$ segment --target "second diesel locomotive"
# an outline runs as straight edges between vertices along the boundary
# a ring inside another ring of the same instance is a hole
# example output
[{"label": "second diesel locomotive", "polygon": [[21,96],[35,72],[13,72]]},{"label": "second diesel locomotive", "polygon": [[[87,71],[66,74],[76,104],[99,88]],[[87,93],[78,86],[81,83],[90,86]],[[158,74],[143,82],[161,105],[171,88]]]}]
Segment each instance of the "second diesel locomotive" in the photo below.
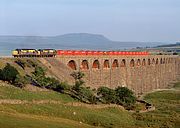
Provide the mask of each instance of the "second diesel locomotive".
[{"label": "second diesel locomotive", "polygon": [[12,51],[12,56],[17,57],[55,57],[57,55],[57,51],[54,49],[37,49],[39,50],[35,49],[16,49]]}]

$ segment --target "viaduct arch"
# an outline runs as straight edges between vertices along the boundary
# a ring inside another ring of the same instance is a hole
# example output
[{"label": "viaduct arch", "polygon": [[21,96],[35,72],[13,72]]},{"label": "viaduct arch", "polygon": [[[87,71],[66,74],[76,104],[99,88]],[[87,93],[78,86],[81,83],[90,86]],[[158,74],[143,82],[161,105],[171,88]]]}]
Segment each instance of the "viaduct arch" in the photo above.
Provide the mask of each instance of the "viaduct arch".
[{"label": "viaduct arch", "polygon": [[143,56],[66,56],[60,57],[59,55],[56,59],[68,66],[72,71],[81,71],[85,73],[85,77],[84,79],[86,83],[87,86],[92,86],[90,87],[94,88],[102,86],[107,86],[113,88],[119,86],[125,86],[131,89],[138,94],[149,91],[154,89],[158,89],[167,87],[170,82],[176,79],[177,75],[180,74],[180,57],[176,56],[168,55],[151,55],[145,56],[141,55]]}]

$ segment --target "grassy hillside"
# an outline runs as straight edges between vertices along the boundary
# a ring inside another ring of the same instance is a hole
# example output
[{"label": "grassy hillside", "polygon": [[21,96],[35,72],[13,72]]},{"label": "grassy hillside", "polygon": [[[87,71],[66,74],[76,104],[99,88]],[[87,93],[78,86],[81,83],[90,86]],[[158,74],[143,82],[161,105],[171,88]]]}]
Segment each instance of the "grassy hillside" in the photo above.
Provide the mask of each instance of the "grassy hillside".
[{"label": "grassy hillside", "polygon": [[[160,127],[169,128],[178,128],[180,125],[180,89],[180,83],[176,85],[174,89],[161,91],[157,92],[151,93],[145,96],[145,99],[155,105],[156,109],[155,111],[144,113],[137,113],[129,112],[119,107],[106,107],[86,106],[80,103],[79,104],[81,105],[77,106],[72,105],[75,101],[70,97],[66,95],[57,93],[52,91],[44,91],[32,92],[14,87],[1,82],[0,85],[0,102],[2,99],[10,102],[6,103],[0,103],[0,127],[7,128],[15,127],[22,128],[26,127],[37,128],[41,127],[50,128],[66,128],[83,127],[87,128],[96,126],[97,127],[112,127],[135,128],[142,128],[147,127],[162,128]],[[47,101],[45,100],[59,101],[58,103],[54,103],[40,102],[42,103],[30,102],[33,101]],[[23,101],[25,100],[28,102],[12,104],[13,100],[19,100]]]},{"label": "grassy hillside", "polygon": [[174,86],[174,88],[167,90],[163,90],[156,92],[147,94],[144,98],[147,101],[153,104],[156,108],[156,110],[151,112],[140,114],[134,114],[135,116],[137,125],[142,126],[142,127],[145,126],[156,128],[179,128],[180,126],[180,83],[176,83]]},{"label": "grassy hillside", "polygon": [[[3,85],[5,86],[0,86],[0,93],[1,99],[5,99],[13,102],[13,100],[17,99],[24,100],[37,100],[35,101],[42,100],[40,101],[47,100],[53,100],[60,101],[63,103],[61,104],[52,103],[48,104],[46,103],[38,104],[30,102],[23,104],[19,103],[15,104],[11,104],[11,102],[10,103],[0,104],[0,121],[0,126],[13,127],[13,126],[24,127],[35,127],[42,124],[43,126],[48,124],[48,127],[57,127],[57,124],[58,124],[58,127],[64,127],[64,125],[66,125],[70,127],[88,127],[90,124],[92,128],[94,124],[94,126],[113,127],[133,125],[133,118],[129,115],[127,111],[126,111],[121,108],[100,108],[92,107],[92,108],[84,106],[73,106],[69,104],[65,104],[68,102],[75,102],[71,97],[53,92],[30,92],[13,87]],[[62,122],[63,123],[59,123],[59,125],[58,122]],[[17,119],[16,117],[17,114]],[[34,122],[36,123],[31,123]]]},{"label": "grassy hillside", "polygon": [[[144,98],[147,101],[153,104],[156,108],[154,111],[144,113],[134,112],[130,112],[125,110],[121,107],[110,105],[89,105],[81,103],[71,97],[67,95],[52,91],[42,90],[44,89],[38,89],[34,91],[31,90],[21,89],[0,81],[0,128],[15,128],[13,127],[22,128],[38,128],[42,127],[47,128],[77,128],[75,127],[84,128],[98,127],[117,128],[168,128],[179,128],[180,124],[180,83],[175,84],[174,88],[166,90],[163,90],[147,94]],[[31,73],[33,70],[32,62],[26,60],[25,58],[26,64],[26,68],[25,70],[20,66],[13,61],[17,60],[13,58],[14,59],[0,59],[0,68],[3,68],[7,62],[14,66],[22,75]],[[42,64],[39,61],[35,60],[32,60],[40,65]]]},{"label": "grassy hillside", "polygon": [[56,100],[60,101],[64,103],[67,102],[71,102],[76,101],[68,95],[62,94],[57,92],[51,91],[32,92],[27,90],[22,90],[24,89],[17,88],[13,86],[7,85],[4,83],[0,82],[1,86],[0,84],[0,99],[2,99],[23,100],[31,101],[36,100]]}]

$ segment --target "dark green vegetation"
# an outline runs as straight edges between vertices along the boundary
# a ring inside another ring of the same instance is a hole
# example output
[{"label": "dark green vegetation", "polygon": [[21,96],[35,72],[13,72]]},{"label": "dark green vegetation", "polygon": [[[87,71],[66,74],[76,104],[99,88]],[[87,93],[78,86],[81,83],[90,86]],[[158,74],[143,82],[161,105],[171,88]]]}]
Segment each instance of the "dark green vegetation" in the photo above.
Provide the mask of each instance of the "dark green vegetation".
[{"label": "dark green vegetation", "polygon": [[111,103],[121,105],[128,109],[132,109],[134,104],[135,104],[136,100],[136,97],[134,96],[132,91],[125,87],[118,87],[114,89],[111,89],[107,87],[101,87],[97,89],[99,90],[98,91],[97,94],[102,103]]},{"label": "dark green vegetation", "polygon": [[7,64],[1,71],[0,69],[0,79],[6,81],[7,81],[13,84],[13,82],[14,84],[17,77],[18,74],[19,76],[19,73],[16,68],[15,68],[8,63]]},{"label": "dark green vegetation", "polygon": [[103,87],[99,88],[96,92],[95,88],[93,91],[91,88],[84,86],[84,81],[81,79],[84,77],[84,73],[80,72],[74,72],[70,75],[75,79],[75,84],[73,85],[68,85],[68,84],[64,82],[60,82],[56,79],[53,77],[47,77],[46,74],[45,70],[41,67],[37,66],[32,74],[33,74],[31,78],[32,79],[32,83],[40,87],[46,88],[49,89],[62,93],[67,94],[74,98],[79,100],[79,101],[90,104],[104,103],[105,104],[110,103],[122,105],[129,108],[135,104],[136,98],[133,94],[133,92],[127,88],[123,87],[118,87],[114,90],[106,87]]},{"label": "dark green vegetation", "polygon": [[16,86],[21,88],[25,86],[24,85],[28,83],[28,80],[26,76],[21,76],[17,69],[9,64],[8,62],[6,65],[2,70],[0,68],[0,80],[6,81]]}]

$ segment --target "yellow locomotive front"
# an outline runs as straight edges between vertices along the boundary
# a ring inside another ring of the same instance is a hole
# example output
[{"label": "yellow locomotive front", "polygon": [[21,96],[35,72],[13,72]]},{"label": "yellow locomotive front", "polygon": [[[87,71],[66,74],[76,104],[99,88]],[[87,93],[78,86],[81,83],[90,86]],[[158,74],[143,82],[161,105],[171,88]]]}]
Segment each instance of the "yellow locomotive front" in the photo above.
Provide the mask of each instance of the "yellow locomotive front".
[{"label": "yellow locomotive front", "polygon": [[32,49],[16,49],[12,51],[12,56],[17,57],[54,57],[58,54],[57,53],[55,49],[38,49],[40,50]]},{"label": "yellow locomotive front", "polygon": [[41,57],[54,57],[58,54],[57,53],[55,49],[40,49],[38,50],[40,53]]},{"label": "yellow locomotive front", "polygon": [[36,57],[40,55],[40,51],[39,53],[36,49],[17,49],[12,51],[12,55],[15,57]]}]

